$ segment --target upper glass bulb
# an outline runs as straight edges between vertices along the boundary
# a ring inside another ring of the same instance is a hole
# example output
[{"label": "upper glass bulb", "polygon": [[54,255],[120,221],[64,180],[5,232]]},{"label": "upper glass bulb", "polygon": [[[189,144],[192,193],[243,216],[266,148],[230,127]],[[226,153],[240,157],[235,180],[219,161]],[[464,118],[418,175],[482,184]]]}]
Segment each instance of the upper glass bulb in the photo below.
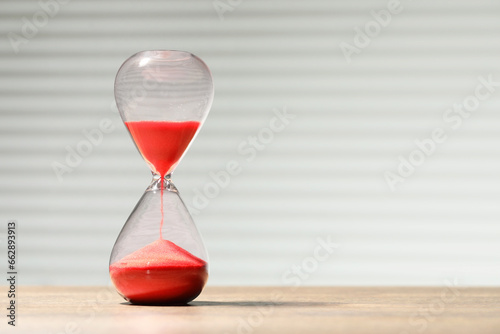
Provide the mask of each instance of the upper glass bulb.
[{"label": "upper glass bulb", "polygon": [[156,50],[158,51],[143,51],[135,54],[126,60],[118,71],[115,81],[115,95],[117,106],[124,121],[142,121],[146,120],[157,121],[196,121],[201,123],[205,120],[213,100],[214,90],[211,72],[205,63],[198,57],[188,52],[177,51]]},{"label": "upper glass bulb", "polygon": [[120,114],[134,141],[139,150],[153,172],[163,177],[173,172],[176,166],[201,127],[208,114],[213,100],[214,90],[212,78],[209,68],[201,59],[190,53],[182,51],[142,51],[132,56],[126,60],[118,71],[115,82],[115,97]]}]

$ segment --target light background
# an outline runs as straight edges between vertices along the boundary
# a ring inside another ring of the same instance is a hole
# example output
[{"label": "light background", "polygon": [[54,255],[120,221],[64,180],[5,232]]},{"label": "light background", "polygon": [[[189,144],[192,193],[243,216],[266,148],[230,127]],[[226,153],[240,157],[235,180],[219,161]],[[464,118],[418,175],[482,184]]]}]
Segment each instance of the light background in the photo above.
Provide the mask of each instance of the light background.
[{"label": "light background", "polygon": [[[0,11],[0,221],[18,220],[20,284],[108,284],[107,263],[114,240],[151,178],[112,105],[114,75],[123,61],[135,52],[148,49],[184,49],[201,57],[213,71],[216,89],[215,100],[207,122],[173,177],[186,203],[192,207],[196,192],[211,182],[209,172],[221,171],[230,159],[241,163],[243,170],[195,218],[211,256],[211,285],[291,285],[283,276],[293,265],[311,265],[318,237],[334,239],[339,248],[299,282],[304,285],[442,285],[448,279],[462,285],[500,285],[500,137],[499,128],[500,86],[455,131],[442,119],[445,111],[473,94],[480,75],[500,82],[500,2],[494,0],[400,1],[403,8],[349,64],[338,46],[343,42],[353,44],[356,26],[363,29],[373,18],[370,12],[386,9],[388,1],[276,1],[254,0],[232,1],[233,8],[220,19],[211,0],[183,1],[69,1],[15,54],[7,33],[21,34],[24,16],[30,21],[41,8],[37,1],[1,0]],[[384,172],[397,170],[399,155],[407,157],[416,147],[413,140],[427,138],[437,126],[446,130],[448,139],[393,193],[384,179]],[[112,121],[115,129],[60,183],[52,168],[53,161],[64,163],[67,146],[74,147],[85,138],[81,131],[95,129],[104,117]],[[288,111],[296,117],[250,163],[238,150],[239,145],[268,126],[275,108]]]}]

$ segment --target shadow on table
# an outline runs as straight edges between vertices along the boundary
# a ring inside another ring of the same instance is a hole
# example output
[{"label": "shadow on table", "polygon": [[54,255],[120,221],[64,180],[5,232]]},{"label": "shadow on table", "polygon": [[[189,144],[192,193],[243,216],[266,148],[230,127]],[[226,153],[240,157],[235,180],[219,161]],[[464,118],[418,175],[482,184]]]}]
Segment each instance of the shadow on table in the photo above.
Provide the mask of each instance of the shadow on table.
[{"label": "shadow on table", "polygon": [[121,305],[132,306],[141,307],[139,306],[160,307],[218,307],[222,306],[239,307],[321,307],[323,306],[340,304],[342,303],[324,302],[302,302],[298,301],[290,302],[282,301],[284,302],[262,301],[193,301],[188,304],[176,305],[139,305],[133,304],[126,302],[121,303]]}]

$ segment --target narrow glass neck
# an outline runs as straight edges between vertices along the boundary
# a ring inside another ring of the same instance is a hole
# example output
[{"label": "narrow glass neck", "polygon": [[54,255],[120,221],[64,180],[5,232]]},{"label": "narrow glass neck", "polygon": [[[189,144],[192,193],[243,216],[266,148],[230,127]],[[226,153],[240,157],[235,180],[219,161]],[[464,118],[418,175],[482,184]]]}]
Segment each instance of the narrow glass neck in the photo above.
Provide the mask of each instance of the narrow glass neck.
[{"label": "narrow glass neck", "polygon": [[146,191],[154,191],[163,189],[164,190],[177,192],[177,190],[171,179],[171,172],[170,174],[166,174],[162,180],[161,176],[158,174],[152,173],[153,177],[151,184],[148,187]]}]

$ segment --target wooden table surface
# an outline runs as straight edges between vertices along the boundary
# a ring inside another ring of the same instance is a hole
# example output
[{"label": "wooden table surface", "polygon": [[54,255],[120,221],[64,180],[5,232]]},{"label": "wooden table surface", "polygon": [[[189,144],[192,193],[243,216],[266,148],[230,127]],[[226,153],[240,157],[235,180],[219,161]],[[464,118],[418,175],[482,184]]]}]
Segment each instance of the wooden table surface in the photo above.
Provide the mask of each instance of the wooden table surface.
[{"label": "wooden table surface", "polygon": [[[446,287],[424,288],[358,287],[302,287],[298,288],[272,287],[209,287],[189,306],[166,307],[162,306],[137,306],[128,304],[110,287],[18,287],[16,328],[7,325],[7,318],[3,314],[0,333],[41,333],[45,334],[102,333],[124,334],[129,333],[217,333],[221,334],[282,333],[398,333],[436,333],[459,334],[500,333],[500,288],[466,288]],[[0,300],[1,308],[6,315],[7,295],[2,293]]]}]

